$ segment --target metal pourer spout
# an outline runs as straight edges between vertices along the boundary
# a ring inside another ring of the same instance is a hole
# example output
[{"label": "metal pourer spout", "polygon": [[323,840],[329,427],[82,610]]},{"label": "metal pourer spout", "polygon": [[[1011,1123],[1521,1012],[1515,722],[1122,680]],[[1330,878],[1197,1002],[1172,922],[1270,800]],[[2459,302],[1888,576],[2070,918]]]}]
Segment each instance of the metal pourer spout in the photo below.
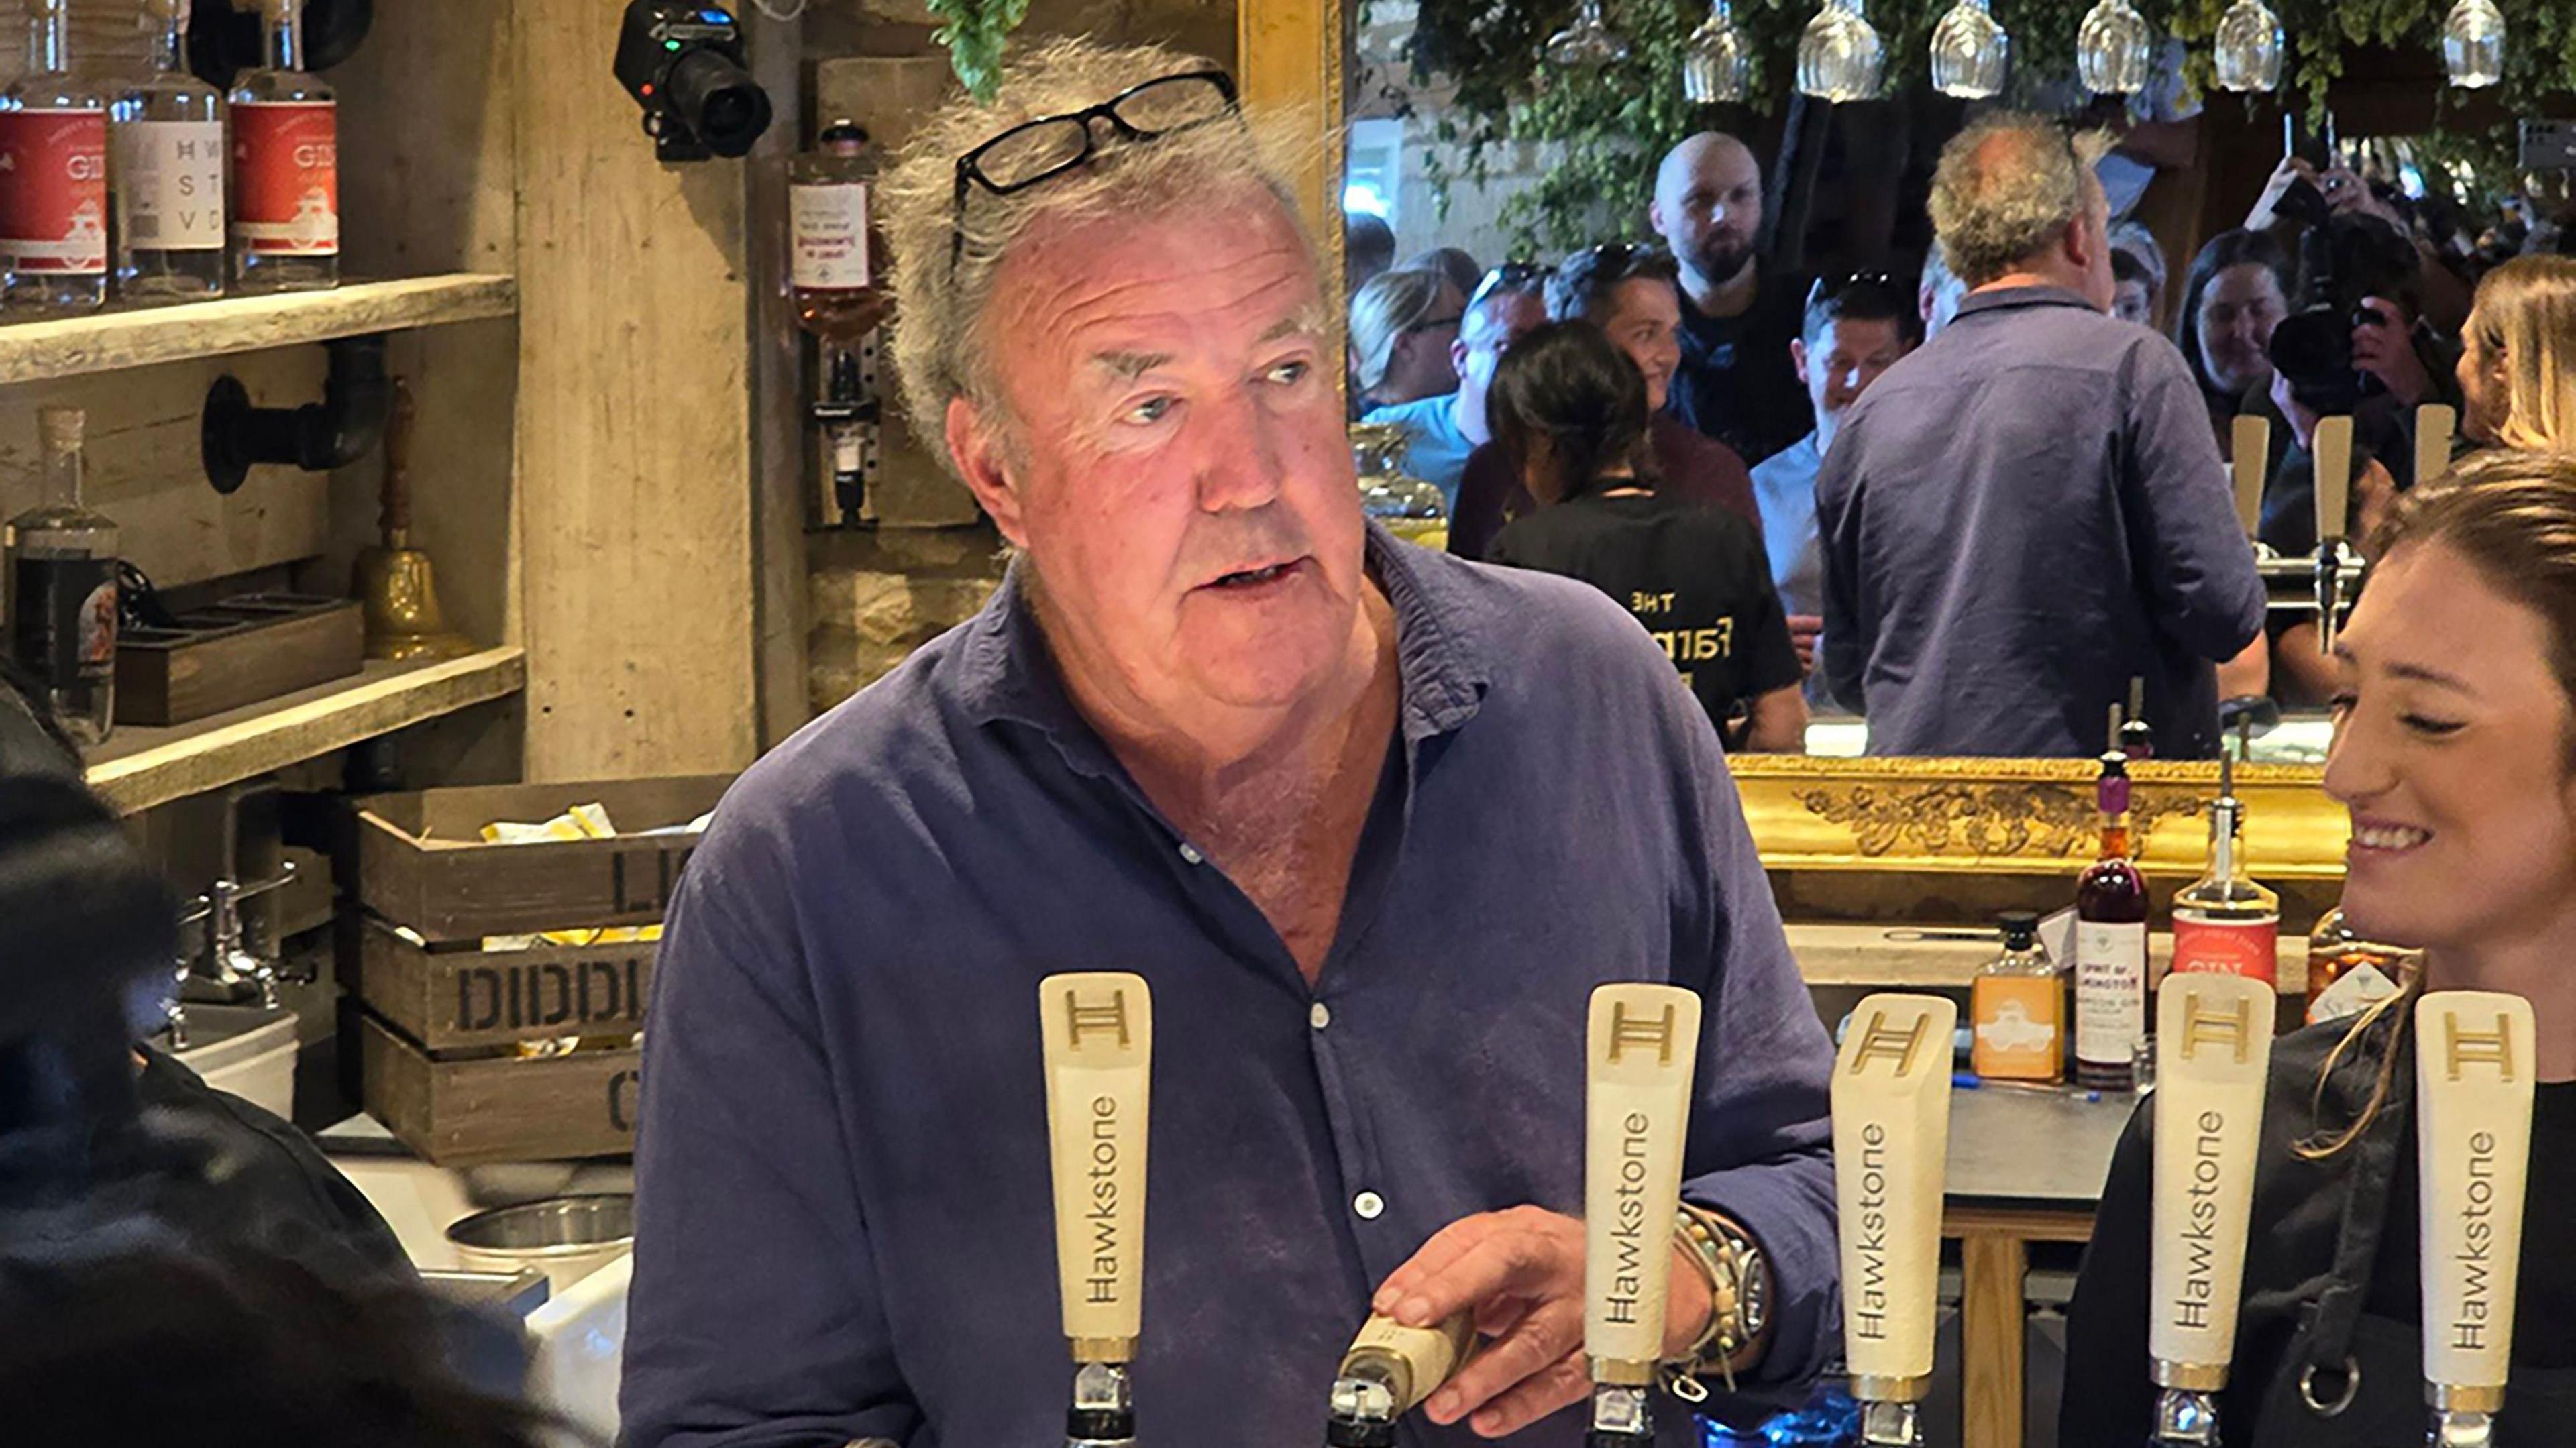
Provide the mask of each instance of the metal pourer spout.
[{"label": "metal pourer spout", "polygon": [[2207,1393],[2177,1388],[2166,1388],[2161,1392],[2156,1412],[2156,1443],[2160,1445],[2188,1445],[2192,1448],[2214,1448],[2220,1441],[2219,1419],[2214,1397]]},{"label": "metal pourer spout", "polygon": [[1134,1448],[1135,1430],[1132,1383],[1128,1368],[1122,1364],[1087,1362],[1080,1365],[1074,1381],[1072,1403],[1068,1410],[1066,1448]]}]

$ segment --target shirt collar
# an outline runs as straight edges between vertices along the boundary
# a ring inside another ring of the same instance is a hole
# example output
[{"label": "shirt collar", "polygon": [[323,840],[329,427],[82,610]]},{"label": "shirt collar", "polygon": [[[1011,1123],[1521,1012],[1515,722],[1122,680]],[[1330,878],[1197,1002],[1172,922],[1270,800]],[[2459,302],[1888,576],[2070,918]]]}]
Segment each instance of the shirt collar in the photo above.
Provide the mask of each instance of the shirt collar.
[{"label": "shirt collar", "polygon": [[[1498,624],[1492,604],[1471,588],[1468,568],[1393,537],[1372,520],[1366,530],[1367,564],[1389,599],[1397,623],[1401,729],[1409,742],[1456,730],[1474,715],[1491,680],[1492,639]],[[1048,735],[1076,768],[1102,773],[1109,762],[1096,734],[1071,703],[1029,600],[1026,559],[1014,558],[994,596],[968,625],[960,651],[957,696],[974,724],[1015,721]]]},{"label": "shirt collar", "polygon": [[2099,313],[2100,309],[2078,293],[2061,287],[2042,285],[2029,285],[1971,294],[1959,306],[1956,317],[1964,317],[1974,313],[2012,308],[2047,306],[2068,306]]}]

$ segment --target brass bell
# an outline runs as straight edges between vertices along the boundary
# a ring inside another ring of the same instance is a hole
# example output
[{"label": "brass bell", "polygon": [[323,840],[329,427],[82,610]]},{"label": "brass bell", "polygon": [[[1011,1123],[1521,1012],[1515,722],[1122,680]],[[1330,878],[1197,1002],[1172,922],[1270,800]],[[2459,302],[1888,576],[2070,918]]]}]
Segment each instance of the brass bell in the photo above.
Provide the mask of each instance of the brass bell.
[{"label": "brass bell", "polygon": [[433,562],[426,553],[410,547],[409,453],[417,409],[406,381],[397,378],[384,440],[385,461],[381,492],[382,545],[361,551],[354,565],[354,593],[363,605],[366,658],[380,660],[419,661],[455,658],[473,651],[472,642],[446,628],[436,589]]}]

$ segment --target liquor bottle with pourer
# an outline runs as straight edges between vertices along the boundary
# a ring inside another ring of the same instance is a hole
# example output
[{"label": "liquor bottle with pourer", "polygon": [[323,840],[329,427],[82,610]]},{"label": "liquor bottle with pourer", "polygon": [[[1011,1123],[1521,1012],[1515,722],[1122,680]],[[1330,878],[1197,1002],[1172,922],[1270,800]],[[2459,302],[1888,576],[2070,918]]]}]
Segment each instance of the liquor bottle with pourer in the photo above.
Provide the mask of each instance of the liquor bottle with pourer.
[{"label": "liquor bottle with pourer", "polygon": [[2233,790],[2236,763],[2250,747],[2250,721],[2241,725],[2236,752],[2221,751],[2219,796],[2211,806],[2208,873],[2176,893],[2173,910],[2174,944],[2173,970],[2181,974],[2212,972],[2249,976],[2278,989],[2279,894],[2252,879],[2246,868],[2242,843],[2244,806]]},{"label": "liquor bottle with pourer", "polygon": [[267,53],[266,66],[242,73],[230,92],[233,173],[230,229],[236,286],[243,293],[328,289],[339,284],[340,233],[336,95],[331,87],[304,71],[303,0],[264,0]]},{"label": "liquor bottle with pourer", "polygon": [[1919,1412],[1934,1370],[1942,1205],[1945,1181],[1956,1006],[1945,998],[1887,992],[1862,999],[1838,1051],[1831,1084],[1841,1258],[1846,1288],[1844,1339],[1853,1397],[1861,1406],[1860,1443],[1876,1448],[1920,1448],[1925,1440]]},{"label": "liquor bottle with pourer", "polygon": [[1702,1009],[1697,993],[1667,984],[1613,983],[1596,987],[1590,998],[1587,1021],[1586,1168],[1585,1350],[1593,1387],[1587,1448],[1647,1448],[1656,1440],[1652,1404],[1663,1354],[1681,1176]]},{"label": "liquor bottle with pourer", "polygon": [[67,315],[95,310],[106,302],[108,283],[108,131],[105,93],[73,71],[68,0],[26,0],[28,56],[26,73],[0,94],[0,252],[6,258],[5,303],[14,311]]},{"label": "liquor bottle with pourer", "polygon": [[1076,1370],[1067,1415],[1066,1448],[1134,1448],[1137,1418],[1130,1370],[1140,1338],[1152,1035],[1151,990],[1141,977],[1120,972],[1055,974],[1041,982],[1039,1001],[1046,1082],[1062,1323]]},{"label": "liquor bottle with pourer", "polygon": [[120,92],[112,107],[113,190],[117,223],[116,281],[119,298],[131,304],[196,301],[223,294],[226,276],[225,141],[222,94],[185,70],[185,51],[192,7],[188,0],[146,0],[144,17],[152,45],[146,75]]},{"label": "liquor bottle with pourer", "polygon": [[2074,959],[2074,1068],[2076,1085],[2100,1090],[2130,1090],[2136,1079],[2136,1053],[2144,1028],[2149,897],[2144,877],[2130,858],[2130,782],[2125,755],[2115,749],[2103,754],[2097,792],[2101,831],[2098,859],[2080,874],[2077,889]]},{"label": "liquor bottle with pourer", "polygon": [[2155,1444],[2213,1448],[2221,1442],[2218,1403],[2233,1354],[2275,1012],[2273,990],[2247,975],[2170,976],[2159,994],[2153,1143],[2150,1355],[2158,1396]]}]

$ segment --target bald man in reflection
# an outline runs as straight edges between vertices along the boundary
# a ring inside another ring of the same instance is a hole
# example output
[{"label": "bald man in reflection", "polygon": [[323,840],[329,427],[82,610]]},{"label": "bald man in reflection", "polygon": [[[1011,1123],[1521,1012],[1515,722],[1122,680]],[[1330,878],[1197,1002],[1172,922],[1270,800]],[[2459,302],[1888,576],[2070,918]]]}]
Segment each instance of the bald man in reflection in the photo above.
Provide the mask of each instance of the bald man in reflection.
[{"label": "bald man in reflection", "polygon": [[1804,288],[1803,279],[1774,275],[1756,253],[1763,222],[1763,179],[1759,164],[1744,143],[1724,134],[1704,131],[1677,144],[1661,161],[1648,219],[1679,263],[1682,361],[1671,383],[1666,411],[1738,452],[1747,466],[1757,465],[1803,438],[1813,426],[1811,404],[1789,360],[1789,343],[1800,335]]}]

